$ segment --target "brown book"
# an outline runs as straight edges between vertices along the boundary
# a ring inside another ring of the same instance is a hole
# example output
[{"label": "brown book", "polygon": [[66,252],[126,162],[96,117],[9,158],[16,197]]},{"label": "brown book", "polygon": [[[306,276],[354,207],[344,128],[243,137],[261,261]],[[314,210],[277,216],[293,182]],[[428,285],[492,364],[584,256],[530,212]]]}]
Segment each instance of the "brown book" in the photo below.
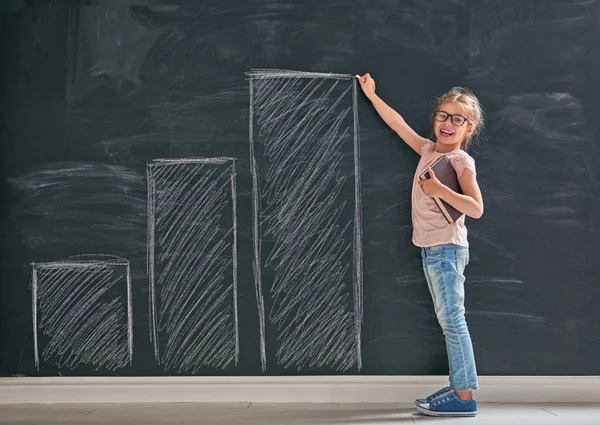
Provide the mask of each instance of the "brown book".
[{"label": "brown book", "polygon": [[[441,183],[445,185],[457,193],[462,194],[462,192],[456,172],[449,160],[444,154],[430,166],[434,173]],[[433,197],[434,200],[448,222],[448,223],[452,223],[462,216],[463,214],[445,201],[437,197]],[[429,179],[429,173],[427,170],[418,177],[422,180]]]}]

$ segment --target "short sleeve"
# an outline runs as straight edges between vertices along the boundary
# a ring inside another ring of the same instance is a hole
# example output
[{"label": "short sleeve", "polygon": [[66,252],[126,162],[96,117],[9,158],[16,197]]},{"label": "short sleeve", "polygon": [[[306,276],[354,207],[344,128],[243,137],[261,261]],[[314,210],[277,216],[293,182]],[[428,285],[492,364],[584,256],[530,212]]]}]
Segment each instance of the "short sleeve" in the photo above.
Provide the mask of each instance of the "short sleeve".
[{"label": "short sleeve", "polygon": [[423,156],[425,154],[429,154],[435,151],[435,146],[436,146],[434,142],[428,141],[425,143],[424,143],[421,149],[421,156]]},{"label": "short sleeve", "polygon": [[465,169],[469,169],[471,171],[476,175],[476,168],[474,159],[470,155],[463,151],[459,151],[457,155],[453,155],[450,159],[453,166],[457,174],[457,176],[459,179]]}]

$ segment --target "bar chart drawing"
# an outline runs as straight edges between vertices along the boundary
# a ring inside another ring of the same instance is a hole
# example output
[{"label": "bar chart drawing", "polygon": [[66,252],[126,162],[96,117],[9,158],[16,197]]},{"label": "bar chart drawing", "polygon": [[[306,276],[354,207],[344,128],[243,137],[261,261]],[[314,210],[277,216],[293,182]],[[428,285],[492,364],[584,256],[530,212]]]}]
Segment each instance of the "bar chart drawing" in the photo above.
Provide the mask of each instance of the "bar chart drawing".
[{"label": "bar chart drawing", "polygon": [[282,368],[330,368],[343,371],[355,366],[361,371],[362,283],[362,240],[359,139],[356,79],[350,75],[313,73],[279,70],[255,70],[248,72],[250,95],[250,164],[253,188],[253,264],[255,288],[259,317],[262,371],[267,371],[268,353],[276,352],[273,360]]},{"label": "bar chart drawing", "polygon": [[132,298],[130,265],[128,261],[117,257],[97,255],[87,259],[73,258],[62,261],[39,263],[32,263],[32,297],[34,357],[35,365],[39,371],[41,361],[52,362],[60,368],[73,369],[81,365],[93,366],[98,370],[102,369],[113,371],[132,364],[133,350],[133,331]]},{"label": "bar chart drawing", "polygon": [[239,350],[237,291],[237,236],[235,159],[219,158],[156,159],[147,164],[148,204],[148,267],[150,299],[150,336],[156,360],[167,370],[195,373],[202,367],[223,369],[238,362]]}]

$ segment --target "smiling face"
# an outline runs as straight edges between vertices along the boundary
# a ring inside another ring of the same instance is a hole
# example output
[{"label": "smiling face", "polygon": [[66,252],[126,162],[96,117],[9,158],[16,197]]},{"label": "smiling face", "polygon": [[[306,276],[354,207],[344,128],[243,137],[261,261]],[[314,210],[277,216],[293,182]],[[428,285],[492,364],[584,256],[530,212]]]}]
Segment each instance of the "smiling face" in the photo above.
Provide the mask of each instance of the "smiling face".
[{"label": "smiling face", "polygon": [[[475,127],[468,121],[470,117],[465,109],[458,102],[443,102],[436,108],[437,116],[434,120],[434,132],[437,142],[442,146],[438,146],[445,151],[457,149],[461,147],[461,143],[466,139],[470,138]],[[467,120],[461,125],[462,118]],[[442,122],[438,119],[447,118]]]}]

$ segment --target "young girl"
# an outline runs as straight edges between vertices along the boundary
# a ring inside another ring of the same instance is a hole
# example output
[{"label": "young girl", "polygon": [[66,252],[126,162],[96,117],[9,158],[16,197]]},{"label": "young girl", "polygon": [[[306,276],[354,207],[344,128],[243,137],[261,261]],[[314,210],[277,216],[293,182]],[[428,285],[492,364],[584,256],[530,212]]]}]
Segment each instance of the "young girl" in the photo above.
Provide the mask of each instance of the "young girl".
[{"label": "young girl", "polygon": [[[413,243],[421,249],[424,273],[433,300],[434,308],[445,338],[449,364],[449,376],[450,386],[442,389],[424,399],[418,399],[414,402],[421,413],[433,416],[477,416],[476,402],[473,397],[473,391],[479,389],[472,344],[464,313],[464,270],[469,261],[467,234],[464,215],[479,219],[483,213],[483,201],[476,177],[475,162],[466,150],[473,137],[480,133],[483,126],[483,113],[478,99],[470,92],[462,88],[454,88],[441,97],[432,117],[435,142],[420,136],[406,123],[402,117],[375,94],[375,82],[369,73],[359,78],[362,89],[381,117],[421,158],[415,174],[412,190]],[[445,154],[455,169],[463,194],[458,194],[440,182],[428,166]],[[455,222],[449,225],[432,197],[439,197],[464,214]],[[428,169],[431,178],[422,181],[417,177]]]}]

